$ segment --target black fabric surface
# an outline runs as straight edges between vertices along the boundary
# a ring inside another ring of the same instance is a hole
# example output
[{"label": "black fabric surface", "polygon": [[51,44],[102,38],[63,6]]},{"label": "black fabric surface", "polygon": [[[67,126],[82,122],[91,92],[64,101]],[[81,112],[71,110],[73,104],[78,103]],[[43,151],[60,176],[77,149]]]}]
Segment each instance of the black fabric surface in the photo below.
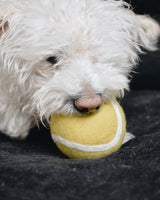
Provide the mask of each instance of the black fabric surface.
[{"label": "black fabric surface", "polygon": [[[92,200],[156,200],[160,199],[160,89],[160,51],[151,52],[141,56],[141,61],[138,68],[133,76],[134,78],[131,84],[131,92],[127,94],[121,102],[126,114],[127,122],[127,130],[134,134],[136,138],[121,147],[119,151],[103,158],[97,159],[74,160],[66,158],[57,148],[53,142],[50,136],[49,130],[41,126],[40,129],[36,128],[32,129],[28,138],[23,141],[12,140],[3,134],[0,134],[0,200]],[[158,7],[159,1],[154,0],[150,1],[140,0],[136,0],[132,2],[137,12],[142,12],[158,15],[160,7]]]},{"label": "black fabric surface", "polygon": [[3,135],[0,135],[0,199],[5,200],[19,200],[42,199],[53,200],[51,199],[63,200],[67,199],[80,200],[84,199],[103,200],[121,199],[138,200],[159,199],[160,191],[160,104],[160,91],[147,91],[133,91],[127,95],[125,99],[121,102],[124,108],[128,122],[127,129],[137,137],[126,144],[117,152],[107,157],[90,160],[75,160],[69,159],[61,154],[52,141],[49,132],[43,127],[39,132],[36,128],[32,130],[30,136],[24,141],[14,141]]}]

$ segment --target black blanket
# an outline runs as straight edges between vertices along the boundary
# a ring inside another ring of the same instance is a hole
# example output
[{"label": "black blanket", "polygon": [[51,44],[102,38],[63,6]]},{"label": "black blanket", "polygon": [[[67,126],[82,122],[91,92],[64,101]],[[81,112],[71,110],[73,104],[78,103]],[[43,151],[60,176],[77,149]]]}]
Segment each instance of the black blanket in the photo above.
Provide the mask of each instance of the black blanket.
[{"label": "black blanket", "polygon": [[0,199],[5,200],[16,200],[45,199],[49,200],[56,199],[89,199],[97,200],[104,199],[136,199],[159,199],[160,191],[160,91],[146,91],[133,91],[126,97],[122,103],[125,111],[128,123],[127,129],[137,137],[126,144],[117,152],[103,158],[90,160],[75,160],[69,159],[61,154],[52,141],[48,130],[42,127],[40,131],[36,128],[32,130],[30,136],[24,141],[13,141],[4,135],[0,135]]}]

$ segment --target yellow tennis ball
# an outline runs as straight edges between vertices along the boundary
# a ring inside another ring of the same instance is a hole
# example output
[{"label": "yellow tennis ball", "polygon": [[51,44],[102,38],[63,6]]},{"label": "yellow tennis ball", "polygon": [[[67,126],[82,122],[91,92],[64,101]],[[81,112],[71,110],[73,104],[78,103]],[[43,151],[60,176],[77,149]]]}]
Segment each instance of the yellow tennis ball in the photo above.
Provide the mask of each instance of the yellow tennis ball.
[{"label": "yellow tennis ball", "polygon": [[98,110],[94,112],[80,115],[52,115],[50,122],[51,135],[54,141],[60,150],[66,155],[71,158],[97,158],[105,156],[114,152],[118,150],[122,144],[123,140],[126,130],[126,123],[125,116],[123,110],[117,101],[111,101],[106,103]]}]

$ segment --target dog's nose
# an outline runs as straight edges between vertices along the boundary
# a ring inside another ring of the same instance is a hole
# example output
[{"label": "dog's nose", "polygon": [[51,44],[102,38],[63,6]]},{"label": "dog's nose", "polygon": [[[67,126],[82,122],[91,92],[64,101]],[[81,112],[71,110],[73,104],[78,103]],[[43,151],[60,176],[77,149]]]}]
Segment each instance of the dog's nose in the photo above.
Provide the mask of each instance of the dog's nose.
[{"label": "dog's nose", "polygon": [[97,96],[89,97],[82,97],[76,100],[74,103],[75,108],[80,112],[83,113],[89,112],[90,110],[99,109],[99,108],[102,104],[102,101],[103,103],[101,96],[99,95],[95,95]]}]

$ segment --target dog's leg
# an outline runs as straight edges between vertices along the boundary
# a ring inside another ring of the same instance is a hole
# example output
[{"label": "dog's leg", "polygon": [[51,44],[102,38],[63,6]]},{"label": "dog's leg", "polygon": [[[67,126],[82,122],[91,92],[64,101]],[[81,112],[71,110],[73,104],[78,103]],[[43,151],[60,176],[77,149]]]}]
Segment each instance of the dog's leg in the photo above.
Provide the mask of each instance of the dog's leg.
[{"label": "dog's leg", "polygon": [[4,111],[1,106],[0,113],[0,131],[13,138],[20,139],[21,139],[25,138],[28,134],[30,128],[33,127],[33,120],[31,119],[26,115],[20,112],[19,110],[12,107],[6,109],[3,105]]}]

